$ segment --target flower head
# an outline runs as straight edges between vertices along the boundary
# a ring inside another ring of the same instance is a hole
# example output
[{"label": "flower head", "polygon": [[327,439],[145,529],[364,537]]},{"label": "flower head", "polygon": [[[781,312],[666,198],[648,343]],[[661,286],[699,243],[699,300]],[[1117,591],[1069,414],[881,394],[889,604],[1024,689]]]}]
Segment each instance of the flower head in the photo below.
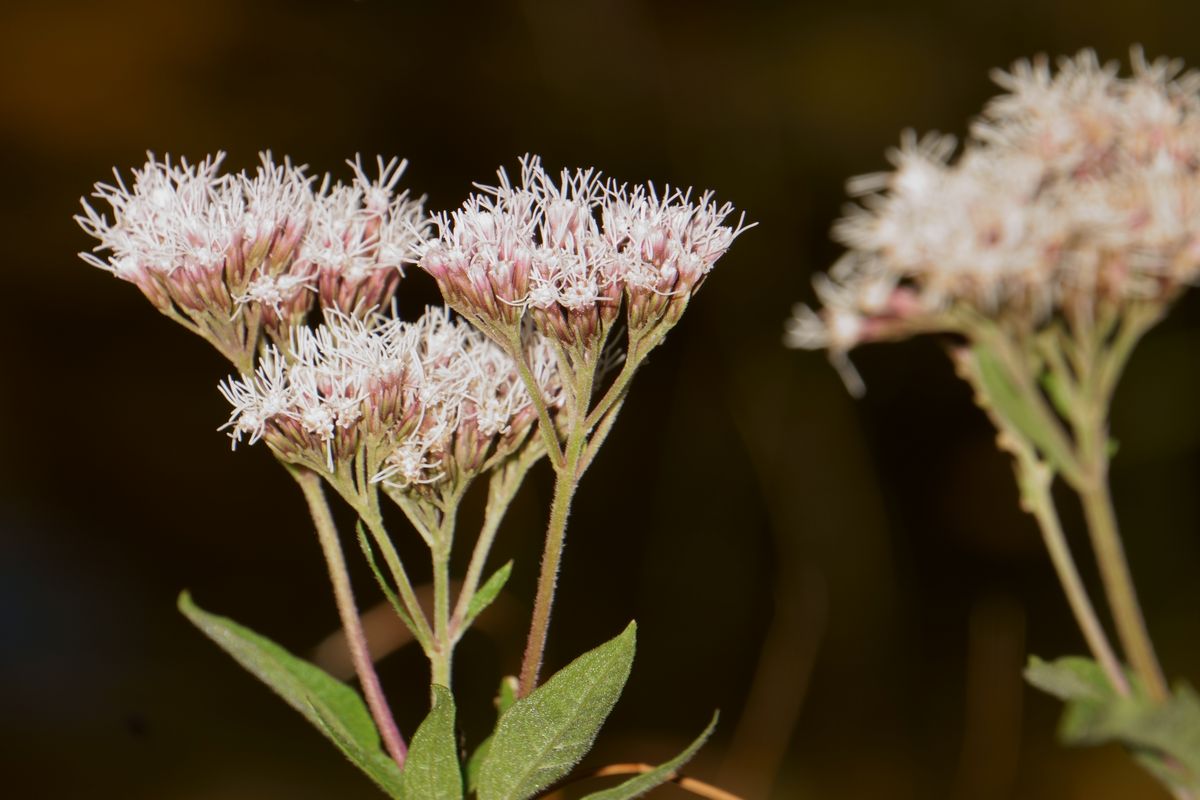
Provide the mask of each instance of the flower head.
[{"label": "flower head", "polygon": [[285,346],[294,327],[301,324],[319,294],[323,307],[361,313],[388,300],[419,231],[420,203],[393,192],[404,164],[379,161],[379,178],[368,180],[359,161],[354,162],[356,177],[351,186],[330,185],[327,177],[316,189],[304,166],[276,162],[265,152],[255,173],[220,174],[223,153],[194,165],[186,161],[158,160],[152,153],[143,169],[133,171],[130,185],[116,171],[114,184],[97,183],[93,197],[111,207],[112,219],[85,200],[77,222],[100,242],[92,253],[81,254],[86,261],[138,286],[158,309],[209,340],[238,366],[248,369],[264,337]]},{"label": "flower head", "polygon": [[384,306],[393,294],[402,275],[403,266],[413,260],[417,241],[424,224],[423,202],[410,199],[407,191],[398,193],[394,190],[408,162],[396,159],[386,162],[378,158],[376,179],[369,179],[360,159],[348,163],[354,168],[355,178],[351,184],[328,187],[327,180],[319,194],[300,256],[315,265],[321,306],[351,313],[361,313]]},{"label": "flower head", "polygon": [[[328,312],[326,323],[315,329],[297,328],[287,356],[273,346],[266,349],[255,372],[222,382],[219,389],[234,408],[226,427],[234,442],[264,440],[282,459],[328,474],[363,469],[372,480],[392,490],[413,491],[448,480],[472,476],[517,449],[525,441],[536,416],[533,405],[508,356],[474,329],[437,307],[412,323],[377,316],[363,320],[345,313]],[[546,404],[553,409],[562,403],[552,353],[542,337],[533,337],[528,344],[530,362],[536,365]],[[356,458],[365,460],[353,469]]]},{"label": "flower head", "polygon": [[546,172],[537,156],[523,158],[520,181],[514,184],[502,168],[496,187],[483,187],[458,210],[434,218],[434,232],[424,243],[419,265],[437,279],[447,302],[495,336],[516,329],[527,313],[542,332],[568,348],[596,352],[626,300],[628,324],[639,330],[664,322],[674,324],[693,293],[736,236],[748,226],[724,224],[733,206],[717,206],[708,192],[693,203],[690,191],[656,191],[653,185],[632,187],[603,180],[593,169],[565,170],[556,178]]}]

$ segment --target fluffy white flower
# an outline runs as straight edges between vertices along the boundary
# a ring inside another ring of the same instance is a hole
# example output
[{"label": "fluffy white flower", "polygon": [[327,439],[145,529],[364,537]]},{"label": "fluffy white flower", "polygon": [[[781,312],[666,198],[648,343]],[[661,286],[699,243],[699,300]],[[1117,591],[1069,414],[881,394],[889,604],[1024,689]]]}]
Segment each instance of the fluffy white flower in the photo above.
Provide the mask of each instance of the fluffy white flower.
[{"label": "fluffy white flower", "polygon": [[77,222],[99,242],[92,253],[80,254],[88,262],[138,286],[158,308],[207,338],[239,367],[251,365],[264,335],[278,344],[286,343],[292,327],[302,323],[318,295],[323,308],[362,314],[384,305],[394,292],[404,264],[412,260],[422,225],[422,205],[396,189],[405,162],[377,160],[378,177],[369,179],[360,160],[350,162],[356,178],[348,185],[333,184],[327,176],[315,187],[304,166],[276,162],[266,152],[254,173],[220,174],[223,153],[194,165],[186,161],[159,160],[152,154],[128,185],[118,172],[113,184],[97,183],[93,198],[111,207],[112,219],[85,200]]},{"label": "fluffy white flower", "polygon": [[434,218],[434,229],[425,240],[419,265],[437,279],[448,302],[467,316],[491,326],[515,327],[527,310],[542,331],[569,345],[590,340],[614,321],[624,296],[628,301],[630,324],[636,326],[654,324],[666,317],[673,320],[736,236],[748,227],[741,220],[733,227],[724,223],[734,209],[728,204],[718,206],[707,192],[693,203],[690,190],[657,192],[652,185],[632,187],[604,180],[592,169],[564,170],[554,179],[536,156],[522,158],[520,180],[514,184],[502,168],[496,187],[482,187],[457,211]]},{"label": "fluffy white flower", "polygon": [[[254,373],[222,382],[219,388],[234,409],[225,426],[235,445],[247,436],[252,443],[262,438],[284,459],[333,473],[368,449],[373,480],[396,490],[433,484],[451,475],[475,473],[492,454],[507,452],[521,443],[536,418],[532,402],[509,356],[465,322],[453,319],[444,308],[431,308],[415,323],[377,316],[365,319],[333,311],[317,329],[294,329],[286,357],[276,347],[267,347]],[[553,352],[543,338],[530,338],[528,359],[550,409],[562,404]]]}]

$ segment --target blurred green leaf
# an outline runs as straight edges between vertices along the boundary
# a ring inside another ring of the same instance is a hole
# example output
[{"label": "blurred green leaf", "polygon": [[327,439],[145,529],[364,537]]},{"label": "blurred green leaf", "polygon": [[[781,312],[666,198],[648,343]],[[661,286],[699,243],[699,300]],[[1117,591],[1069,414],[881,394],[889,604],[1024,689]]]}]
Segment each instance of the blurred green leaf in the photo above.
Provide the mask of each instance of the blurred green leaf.
[{"label": "blurred green leaf", "polygon": [[640,796],[671,779],[677,770],[690,760],[711,735],[716,726],[719,714],[715,713],[707,728],[679,755],[648,772],[636,776],[615,787],[588,795],[582,800],[631,800]]},{"label": "blurred green leaf", "polygon": [[293,655],[280,646],[227,618],[208,613],[196,605],[185,590],[178,599],[179,610],[206,635],[299,712],[341,749],[344,754],[393,798],[400,798],[401,773],[395,762],[382,751],[379,735],[365,704],[357,692],[313,665]]},{"label": "blurred green leaf", "polygon": [[1024,674],[1029,683],[1045,692],[1065,701],[1093,699],[1105,700],[1116,696],[1101,667],[1093,659],[1073,656],[1063,657],[1049,663],[1036,656],[1031,656]]},{"label": "blurred green leaf", "polygon": [[976,362],[982,390],[992,409],[1028,440],[1056,467],[1060,466],[1055,460],[1061,457],[1054,442],[1053,435],[1030,408],[1027,401],[1013,384],[1002,363],[990,349],[977,343],[971,350]]},{"label": "blurred green leaf", "polygon": [[460,800],[463,796],[463,782],[455,735],[455,704],[450,689],[433,685],[434,706],[413,737],[403,772],[403,794],[406,800]]},{"label": "blurred green leaf", "polygon": [[1139,762],[1170,788],[1200,792],[1200,696],[1187,684],[1179,684],[1165,703],[1148,699],[1135,680],[1131,680],[1132,692],[1129,696],[1117,695],[1098,665],[1088,658],[1070,657],[1047,662],[1034,657],[1025,673],[1030,683],[1067,702],[1059,728],[1060,739],[1066,744],[1089,745],[1118,742],[1128,747]]},{"label": "blurred green leaf", "polygon": [[1059,374],[1044,368],[1039,377],[1039,381],[1047,396],[1058,413],[1065,418],[1069,418],[1072,412],[1072,405],[1070,395],[1064,384],[1063,378]]},{"label": "blurred green leaf", "polygon": [[501,717],[495,734],[481,765],[478,780],[479,800],[525,800],[568,773],[590,749],[599,730],[624,688],[633,660],[636,644],[636,623],[631,623],[622,634],[578,658],[526,697],[516,701]]}]

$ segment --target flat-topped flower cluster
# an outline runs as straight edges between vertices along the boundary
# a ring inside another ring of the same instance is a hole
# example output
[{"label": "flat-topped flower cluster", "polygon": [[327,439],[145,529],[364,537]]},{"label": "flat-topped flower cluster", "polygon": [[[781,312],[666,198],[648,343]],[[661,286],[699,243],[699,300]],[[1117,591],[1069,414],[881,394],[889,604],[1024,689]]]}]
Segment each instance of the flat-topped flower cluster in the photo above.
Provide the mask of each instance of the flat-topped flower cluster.
[{"label": "flat-topped flower cluster", "polygon": [[[234,442],[264,440],[281,459],[326,473],[357,457],[365,457],[372,481],[403,489],[479,473],[490,460],[510,454],[526,440],[537,413],[511,358],[494,343],[441,308],[431,308],[414,323],[377,315],[364,320],[339,312],[326,312],[326,322],[317,328],[298,327],[286,352],[268,345],[254,374],[224,381],[219,388],[234,409],[226,426]],[[526,355],[549,408],[557,408],[562,401],[552,353],[545,339],[530,332]]]},{"label": "flat-topped flower cluster", "polygon": [[497,337],[516,326],[528,311],[540,331],[565,346],[586,349],[600,340],[619,314],[623,294],[627,299],[630,330],[642,330],[663,321],[674,324],[710,270],[746,226],[741,219],[733,227],[724,223],[733,210],[731,204],[717,205],[709,191],[692,200],[690,192],[667,188],[660,193],[651,185],[632,187],[604,179],[593,170],[563,171],[557,180],[546,173],[537,157],[525,157],[517,185],[501,169],[496,187],[482,187],[456,211],[435,217],[434,233],[423,244],[418,264],[436,278],[448,303]]},{"label": "flat-topped flower cluster", "polygon": [[278,164],[265,152],[255,174],[219,172],[223,153],[195,164],[150,156],[143,169],[133,170],[131,186],[115,171],[115,184],[97,183],[93,197],[111,207],[112,219],[85,201],[78,222],[99,241],[93,253],[81,254],[86,261],[138,286],[157,308],[206,338],[244,369],[250,365],[263,336],[282,345],[318,300],[323,308],[361,315],[386,304],[396,289],[403,265],[410,262],[425,223],[422,202],[396,190],[406,162],[377,160],[377,177],[369,178],[360,159],[349,162],[355,174],[350,184],[332,183],[328,175],[319,180],[288,160]]},{"label": "flat-topped flower cluster", "polygon": [[[138,286],[159,310],[210,341],[241,373],[220,385],[234,412],[226,426],[235,442],[264,440],[282,460],[337,477],[339,488],[368,481],[401,490],[477,474],[515,451],[536,423],[552,456],[566,416],[582,431],[590,430],[618,401],[634,368],[679,319],[692,295],[746,224],[725,224],[734,209],[705,193],[619,184],[590,169],[563,170],[557,180],[546,173],[536,155],[522,158],[519,183],[500,170],[498,186],[482,187],[457,210],[426,218],[421,202],[396,189],[406,162],[378,159],[374,178],[356,157],[348,185],[309,175],[306,168],[264,153],[257,171],[222,174],[223,153],[197,163],[151,157],[129,182],[97,183],[93,196],[111,207],[112,219],[85,199],[77,222],[99,242],[84,260]],[[451,320],[448,310],[431,310],[412,324],[381,315],[410,262],[436,277],[446,302],[467,320]],[[610,365],[632,353],[624,379],[588,419],[595,379]],[[606,349],[607,336],[624,308],[630,346],[623,355]],[[323,321],[308,318],[319,307]]]},{"label": "flat-topped flower cluster", "polygon": [[953,138],[933,135],[920,139],[910,132],[889,156],[896,170],[851,180],[849,190],[866,197],[837,224],[833,233],[850,251],[815,285],[823,307],[819,313],[799,305],[787,331],[790,345],[843,352],[864,341],[901,337],[921,330],[959,330],[964,315],[980,314],[1016,327],[1035,328],[1054,314],[1091,316],[1097,307],[1169,299],[1200,272],[1200,76],[1175,61],[1147,61],[1135,50],[1132,76],[1121,77],[1117,63],[1101,64],[1090,50],[1061,61],[1055,73],[1043,58],[993,75],[1007,93],[989,102],[956,162]]}]

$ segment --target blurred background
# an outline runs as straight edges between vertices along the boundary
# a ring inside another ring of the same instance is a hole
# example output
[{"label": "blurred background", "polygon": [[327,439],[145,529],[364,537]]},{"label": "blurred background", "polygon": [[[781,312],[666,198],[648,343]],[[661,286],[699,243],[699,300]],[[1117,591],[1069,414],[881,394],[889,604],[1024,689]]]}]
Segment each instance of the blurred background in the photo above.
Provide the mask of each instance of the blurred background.
[{"label": "blurred background", "polygon": [[[228,370],[216,352],[155,312],[136,290],[74,256],[93,244],[70,219],[94,182],[143,163],[146,149],[197,159],[222,148],[232,169],[253,166],[263,148],[346,178],[355,152],[410,158],[403,184],[445,210],[525,152],[541,153],[550,169],[590,164],[619,179],[711,187],[760,224],[738,241],[638,381],[615,432],[581,487],[572,521],[548,654],[552,669],[639,619],[640,649],[628,690],[585,765],[658,760],[679,750],[720,707],[722,726],[688,771],[749,798],[1165,798],[1117,748],[1062,750],[1052,739],[1059,706],[1021,683],[1027,653],[1054,656],[1085,651],[1031,521],[1018,511],[1010,467],[934,338],[865,349],[855,357],[870,391],[854,402],[820,354],[783,350],[782,325],[794,301],[813,301],[809,278],[839,254],[826,235],[844,200],[844,178],[878,169],[904,127],[960,133],[994,90],[987,71],[1039,52],[1125,58],[1131,43],[1200,65],[1200,5],[1112,0],[753,2],[408,3],[397,0],[9,1],[0,6],[0,228],[5,246],[0,423],[0,793],[10,797],[191,800],[369,798],[380,796],[320,737],[175,612],[180,589],[305,655],[338,626],[323,563],[297,489],[261,447],[230,451],[218,428],[229,412],[215,385]],[[1191,296],[1141,345],[1117,397],[1115,494],[1133,570],[1168,674],[1200,680],[1200,493],[1200,300]],[[464,736],[472,747],[490,727],[496,680],[517,668],[551,479],[543,464],[519,496],[493,557],[517,559],[509,599],[464,641],[456,675]],[[384,659],[380,670],[404,729],[411,732],[425,710],[422,658],[409,646]],[[437,299],[433,282],[416,270],[400,286],[406,315]],[[380,600],[359,558],[351,558],[364,606]],[[402,550],[421,577],[422,546],[397,524]],[[1078,515],[1066,496],[1072,542],[1083,549]]]}]

